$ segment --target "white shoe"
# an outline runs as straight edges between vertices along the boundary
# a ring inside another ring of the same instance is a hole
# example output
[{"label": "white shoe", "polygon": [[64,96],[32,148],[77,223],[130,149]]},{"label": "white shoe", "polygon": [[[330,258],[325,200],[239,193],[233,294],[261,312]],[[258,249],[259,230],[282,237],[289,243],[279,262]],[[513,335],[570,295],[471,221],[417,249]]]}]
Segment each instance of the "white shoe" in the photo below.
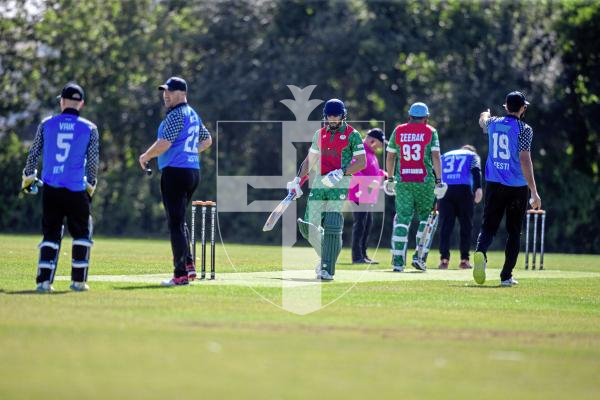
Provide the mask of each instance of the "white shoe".
[{"label": "white shoe", "polygon": [[412,266],[418,270],[425,272],[426,270],[426,265],[424,261],[417,258],[414,258],[412,261]]},{"label": "white shoe", "polygon": [[393,272],[403,272],[404,270],[404,266],[395,266],[394,264],[393,268]]},{"label": "white shoe", "polygon": [[332,275],[325,270],[321,270],[320,273],[321,274],[317,274],[316,279],[318,279],[326,281],[331,281],[334,279]]},{"label": "white shoe", "polygon": [[321,261],[319,260],[315,266],[315,270],[314,268],[315,274],[319,275],[322,269],[321,266]]},{"label": "white shoe", "polygon": [[77,282],[73,281],[70,286],[70,288],[72,291],[79,292],[89,291],[89,286],[85,283],[87,282]]},{"label": "white shoe", "polygon": [[38,283],[36,287],[36,292],[41,293],[50,293],[54,291],[54,288],[51,286],[50,281],[43,281],[45,282]]},{"label": "white shoe", "polygon": [[514,279],[512,277],[506,280],[502,281],[501,281],[500,285],[504,287],[509,287],[514,286],[519,284],[519,282]]},{"label": "white shoe", "polygon": [[476,283],[481,285],[485,282],[486,278],[486,266],[487,262],[485,254],[481,252],[475,252],[474,257],[473,273],[473,277]]}]

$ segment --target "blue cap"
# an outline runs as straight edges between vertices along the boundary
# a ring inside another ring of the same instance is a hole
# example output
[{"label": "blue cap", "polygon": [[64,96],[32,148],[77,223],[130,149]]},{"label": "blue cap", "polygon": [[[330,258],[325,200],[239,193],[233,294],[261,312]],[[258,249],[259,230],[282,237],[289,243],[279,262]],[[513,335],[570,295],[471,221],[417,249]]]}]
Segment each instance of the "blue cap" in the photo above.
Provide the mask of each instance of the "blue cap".
[{"label": "blue cap", "polygon": [[187,92],[187,85],[186,81],[182,78],[174,76],[174,77],[169,78],[165,83],[165,84],[159,86],[158,88],[159,90],[178,91],[182,91]]},{"label": "blue cap", "polygon": [[429,116],[429,112],[428,107],[425,103],[421,102],[417,102],[413,104],[412,104],[409,110],[409,116],[420,118],[424,118]]},{"label": "blue cap", "polygon": [[347,112],[344,104],[341,100],[337,99],[329,99],[325,104],[323,110],[323,115],[326,119],[327,116],[340,116],[338,115],[346,116]]}]

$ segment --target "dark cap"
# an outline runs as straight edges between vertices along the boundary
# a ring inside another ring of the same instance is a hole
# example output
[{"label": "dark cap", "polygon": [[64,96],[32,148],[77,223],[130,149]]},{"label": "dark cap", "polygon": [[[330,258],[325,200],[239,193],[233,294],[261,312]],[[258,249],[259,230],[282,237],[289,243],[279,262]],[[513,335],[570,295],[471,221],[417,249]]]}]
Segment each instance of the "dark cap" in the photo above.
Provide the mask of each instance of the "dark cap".
[{"label": "dark cap", "polygon": [[74,82],[68,82],[63,88],[60,95],[56,97],[58,99],[62,98],[71,100],[80,101],[84,101],[84,91],[81,86],[80,86]]},{"label": "dark cap", "polygon": [[179,77],[173,77],[169,78],[165,83],[165,84],[159,86],[158,88],[159,90],[178,91],[182,91],[187,92],[187,84],[185,80]]},{"label": "dark cap", "polygon": [[524,94],[518,91],[513,91],[506,95],[505,104],[509,112],[517,112],[522,106],[530,104],[526,99]]},{"label": "dark cap", "polygon": [[378,140],[383,143],[386,143],[385,139],[385,135],[383,131],[381,129],[377,128],[372,128],[374,129],[369,130],[367,134],[367,136],[374,138]]}]

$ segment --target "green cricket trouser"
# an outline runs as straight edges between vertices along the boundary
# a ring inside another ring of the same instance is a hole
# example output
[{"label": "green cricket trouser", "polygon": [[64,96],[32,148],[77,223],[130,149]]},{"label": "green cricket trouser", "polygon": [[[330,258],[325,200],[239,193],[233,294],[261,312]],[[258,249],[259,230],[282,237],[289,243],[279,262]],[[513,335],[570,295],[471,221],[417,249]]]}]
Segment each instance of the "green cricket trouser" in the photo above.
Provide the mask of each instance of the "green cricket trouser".
[{"label": "green cricket trouser", "polygon": [[415,211],[420,222],[416,236],[417,243],[422,234],[429,214],[431,212],[434,199],[434,195],[433,191],[435,184],[433,180],[427,180],[423,183],[409,182],[397,182],[395,188],[396,193],[395,198],[395,203],[396,213],[393,220],[393,230],[391,242],[392,266],[406,266],[406,254],[408,242],[408,236],[410,227]]},{"label": "green cricket trouser", "polygon": [[[313,188],[310,192],[304,220],[312,225],[300,224],[300,231],[303,237],[309,241],[321,259],[321,268],[334,275],[336,262],[342,247],[342,235],[344,220],[343,216],[341,212],[348,193],[348,189],[337,189]],[[317,227],[323,227],[322,232]]]}]

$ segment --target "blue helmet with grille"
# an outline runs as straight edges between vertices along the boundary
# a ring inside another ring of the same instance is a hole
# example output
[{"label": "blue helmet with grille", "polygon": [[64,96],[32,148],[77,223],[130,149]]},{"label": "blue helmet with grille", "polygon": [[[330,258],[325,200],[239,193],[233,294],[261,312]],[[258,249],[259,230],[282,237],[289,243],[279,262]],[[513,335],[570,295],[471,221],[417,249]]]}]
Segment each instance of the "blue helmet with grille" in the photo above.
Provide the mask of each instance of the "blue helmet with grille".
[{"label": "blue helmet with grille", "polygon": [[346,108],[344,104],[341,100],[337,99],[329,99],[325,104],[323,110],[323,117],[325,118],[328,116],[340,116],[346,117],[347,112]]}]

